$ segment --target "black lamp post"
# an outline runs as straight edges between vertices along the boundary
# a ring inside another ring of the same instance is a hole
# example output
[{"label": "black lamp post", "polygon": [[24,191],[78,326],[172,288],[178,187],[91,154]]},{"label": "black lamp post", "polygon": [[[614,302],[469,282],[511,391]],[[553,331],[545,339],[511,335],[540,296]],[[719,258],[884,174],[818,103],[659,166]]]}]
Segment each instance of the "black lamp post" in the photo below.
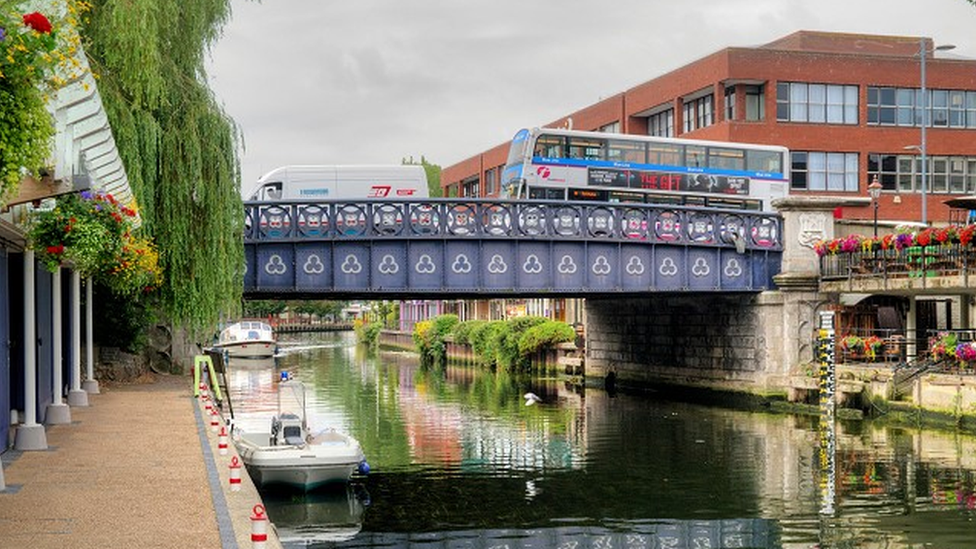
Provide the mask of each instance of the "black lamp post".
[{"label": "black lamp post", "polygon": [[877,176],[875,176],[874,180],[868,187],[868,193],[872,201],[874,213],[873,222],[873,234],[876,239],[878,235],[878,216],[879,200],[883,186],[879,182]]}]

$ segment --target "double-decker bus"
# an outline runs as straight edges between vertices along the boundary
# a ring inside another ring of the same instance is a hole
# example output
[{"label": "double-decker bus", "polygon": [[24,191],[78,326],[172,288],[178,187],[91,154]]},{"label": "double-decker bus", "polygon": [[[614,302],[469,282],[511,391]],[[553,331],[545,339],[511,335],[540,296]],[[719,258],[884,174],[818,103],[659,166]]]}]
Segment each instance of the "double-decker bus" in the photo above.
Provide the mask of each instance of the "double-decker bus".
[{"label": "double-decker bus", "polygon": [[772,211],[771,201],[788,195],[789,152],[785,147],[544,128],[521,129],[513,139],[503,175],[503,193],[505,197],[556,200],[653,203],[764,211]]}]

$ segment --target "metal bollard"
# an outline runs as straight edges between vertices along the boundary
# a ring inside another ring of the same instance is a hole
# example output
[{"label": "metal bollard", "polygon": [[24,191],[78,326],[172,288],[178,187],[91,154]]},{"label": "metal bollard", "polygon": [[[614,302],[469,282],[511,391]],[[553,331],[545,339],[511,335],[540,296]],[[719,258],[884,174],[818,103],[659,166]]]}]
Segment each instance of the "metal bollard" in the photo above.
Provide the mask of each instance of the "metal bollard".
[{"label": "metal bollard", "polygon": [[265,548],[267,539],[267,528],[268,522],[264,506],[259,503],[253,507],[251,519],[252,521],[252,529],[251,538],[254,549],[261,549]]},{"label": "metal bollard", "polygon": [[226,427],[221,425],[220,430],[218,437],[218,447],[219,455],[227,455],[228,451],[228,444]]},{"label": "metal bollard", "polygon": [[238,492],[241,488],[241,463],[238,457],[234,455],[229,466],[230,472],[229,480],[230,490],[233,492]]}]

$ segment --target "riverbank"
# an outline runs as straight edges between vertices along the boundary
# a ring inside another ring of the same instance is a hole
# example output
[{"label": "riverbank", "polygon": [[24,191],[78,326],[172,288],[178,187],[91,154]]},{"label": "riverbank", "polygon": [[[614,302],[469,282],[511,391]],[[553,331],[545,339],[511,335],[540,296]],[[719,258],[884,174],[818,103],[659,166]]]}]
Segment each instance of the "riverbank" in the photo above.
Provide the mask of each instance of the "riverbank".
[{"label": "riverbank", "polygon": [[[242,490],[229,492],[229,461],[235,453],[232,448],[227,456],[219,456],[217,434],[204,424],[203,405],[193,397],[189,377],[148,374],[131,383],[104,383],[99,394],[89,395],[90,407],[71,407],[72,423],[46,427],[47,451],[8,451],[2,455],[6,490],[0,493],[0,540],[12,547],[51,548],[151,547],[158,548],[216,547],[228,548],[251,547],[251,515],[255,505],[262,503],[260,495],[242,468]],[[269,548],[281,548],[273,529],[269,526]]]}]

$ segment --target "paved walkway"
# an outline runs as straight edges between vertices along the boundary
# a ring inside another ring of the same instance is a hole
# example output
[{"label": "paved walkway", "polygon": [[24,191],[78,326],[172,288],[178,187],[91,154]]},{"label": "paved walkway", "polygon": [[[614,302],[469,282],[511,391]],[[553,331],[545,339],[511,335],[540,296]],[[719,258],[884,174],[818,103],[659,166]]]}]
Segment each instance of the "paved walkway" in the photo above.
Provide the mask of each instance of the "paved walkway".
[{"label": "paved walkway", "polygon": [[[227,492],[230,456],[218,456],[216,437],[202,421],[201,407],[193,397],[188,377],[154,376],[142,383],[102,386],[100,394],[89,396],[90,406],[71,408],[72,424],[47,427],[48,450],[25,452],[7,451],[3,456],[6,491],[0,493],[0,548],[25,548],[38,549],[130,547],[149,548],[251,548],[249,515],[260,498],[244,471],[242,492]],[[272,534],[267,547],[281,547]]]}]

